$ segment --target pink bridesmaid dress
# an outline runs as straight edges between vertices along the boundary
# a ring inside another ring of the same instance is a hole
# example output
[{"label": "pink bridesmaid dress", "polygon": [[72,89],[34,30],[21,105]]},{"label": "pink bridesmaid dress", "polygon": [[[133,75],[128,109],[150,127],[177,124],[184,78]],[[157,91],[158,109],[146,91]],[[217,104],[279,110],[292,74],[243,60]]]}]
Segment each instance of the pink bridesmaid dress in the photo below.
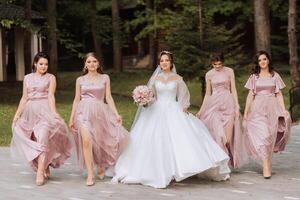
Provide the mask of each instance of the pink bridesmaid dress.
[{"label": "pink bridesmaid dress", "polygon": [[34,73],[24,76],[24,87],[26,87],[28,98],[23,112],[20,117],[12,127],[13,135],[11,146],[13,152],[17,151],[25,156],[25,158],[30,164],[34,170],[37,170],[38,160],[38,156],[45,152],[45,167],[51,166],[55,168],[59,167],[66,159],[70,157],[71,143],[68,137],[68,129],[65,123],[61,117],[55,113],[51,111],[48,98],[48,91],[51,79],[55,78],[54,75],[47,73],[41,76]]},{"label": "pink bridesmaid dress", "polygon": [[[242,133],[239,119],[235,119],[235,101],[233,96],[230,90],[231,81],[230,76],[230,71],[231,69],[224,66],[221,70],[212,69],[206,73],[206,81],[210,80],[212,87],[212,94],[208,98],[206,102],[202,107],[200,118],[207,127],[213,138],[220,147],[229,155],[230,159],[230,166],[236,168],[242,166],[248,162],[248,156],[247,150],[245,144],[245,137]],[[232,138],[231,145],[226,144],[226,135],[225,128],[229,123],[233,123],[233,133]]]},{"label": "pink bridesmaid dress", "polygon": [[244,125],[245,127],[245,132],[248,138],[249,148],[250,154],[252,158],[258,161],[264,160],[270,157],[272,151],[276,152],[283,151],[288,141],[290,130],[291,125],[291,121],[289,113],[282,108],[276,95],[285,85],[281,78],[279,74],[275,72],[274,76],[270,77],[259,77],[256,75],[251,75],[247,82],[245,86],[248,89],[252,91],[254,98],[249,111],[247,119]]},{"label": "pink bridesmaid dress", "polygon": [[119,156],[127,144],[128,138],[128,133],[126,129],[118,123],[117,118],[105,101],[105,97],[106,85],[109,81],[109,77],[106,75],[101,75],[100,82],[92,83],[87,80],[85,76],[79,77],[81,92],[81,99],[74,114],[74,124],[75,128],[73,131],[75,136],[75,140],[77,148],[77,156],[79,163],[81,169],[85,168],[81,133],[80,132],[80,126],[85,125],[88,129],[92,143],[93,163],[99,167],[106,168],[114,166]]}]

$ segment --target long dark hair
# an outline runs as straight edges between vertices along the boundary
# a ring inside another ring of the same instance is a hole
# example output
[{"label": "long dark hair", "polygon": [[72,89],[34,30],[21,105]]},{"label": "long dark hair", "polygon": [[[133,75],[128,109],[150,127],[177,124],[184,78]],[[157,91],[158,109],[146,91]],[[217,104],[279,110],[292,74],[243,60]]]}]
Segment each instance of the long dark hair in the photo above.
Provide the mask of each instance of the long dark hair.
[{"label": "long dark hair", "polygon": [[268,52],[263,50],[259,50],[261,51],[258,51],[254,57],[253,62],[253,67],[251,73],[252,74],[256,74],[254,75],[259,76],[260,70],[259,62],[258,60],[261,55],[265,55],[269,61],[268,68],[269,66],[269,72],[273,77],[274,75],[274,69],[273,67],[271,58]]},{"label": "long dark hair", "polygon": [[43,58],[48,60],[49,63],[49,56],[44,52],[38,52],[34,57],[32,65],[32,72],[36,72],[36,66],[35,66],[39,60],[39,59]]},{"label": "long dark hair", "polygon": [[101,74],[103,74],[103,72],[101,64],[100,60],[101,61],[99,57],[97,56],[95,52],[91,52],[87,53],[84,57],[83,62],[84,60],[83,75],[84,75],[88,73],[88,71],[86,67],[85,68],[85,63],[88,58],[89,57],[91,56],[95,58],[99,63],[99,67],[97,68],[97,72]]},{"label": "long dark hair", "polygon": [[171,64],[170,68],[172,71],[174,62],[173,55],[171,52],[167,51],[161,51],[159,54],[158,59],[158,63],[160,63],[160,60],[163,55],[167,55],[169,59]]}]

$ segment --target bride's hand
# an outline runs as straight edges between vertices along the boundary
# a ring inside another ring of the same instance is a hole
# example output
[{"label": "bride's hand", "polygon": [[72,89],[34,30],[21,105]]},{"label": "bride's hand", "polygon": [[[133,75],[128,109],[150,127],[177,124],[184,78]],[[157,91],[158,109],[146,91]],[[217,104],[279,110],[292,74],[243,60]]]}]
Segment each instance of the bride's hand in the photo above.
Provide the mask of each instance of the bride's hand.
[{"label": "bride's hand", "polygon": [[184,112],[188,114],[188,108],[183,108],[183,112]]},{"label": "bride's hand", "polygon": [[196,114],[196,117],[199,118],[200,118],[201,113],[200,109]]},{"label": "bride's hand", "polygon": [[121,116],[119,115],[117,115],[117,121],[121,126],[122,124],[123,121]]},{"label": "bride's hand", "polygon": [[75,126],[74,125],[74,121],[72,120],[70,120],[68,125],[71,130],[73,130]]},{"label": "bride's hand", "polygon": [[12,126],[12,130],[14,126],[15,127],[17,120],[18,122],[19,116],[15,116],[13,120]]}]

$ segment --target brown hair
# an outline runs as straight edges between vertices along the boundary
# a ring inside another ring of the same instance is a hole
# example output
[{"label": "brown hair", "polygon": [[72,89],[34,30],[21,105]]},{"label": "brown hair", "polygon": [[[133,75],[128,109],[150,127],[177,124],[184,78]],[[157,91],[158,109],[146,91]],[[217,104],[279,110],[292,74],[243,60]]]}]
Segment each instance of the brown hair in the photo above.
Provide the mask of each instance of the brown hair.
[{"label": "brown hair", "polygon": [[158,59],[158,63],[160,63],[160,60],[163,55],[167,55],[170,60],[171,65],[170,68],[172,71],[174,62],[173,55],[171,52],[167,51],[161,51],[159,54]]},{"label": "brown hair", "polygon": [[49,56],[44,52],[38,52],[34,57],[32,65],[31,69],[32,67],[32,72],[36,72],[36,65],[38,61],[42,58],[47,59],[49,63]]},{"label": "brown hair", "polygon": [[210,57],[210,61],[211,63],[214,62],[222,62],[223,64],[224,60],[224,57],[222,53],[220,52],[213,52]]},{"label": "brown hair", "polygon": [[258,59],[261,55],[265,55],[269,61],[268,68],[269,66],[269,72],[273,77],[274,75],[274,69],[272,65],[272,61],[270,56],[268,52],[263,50],[259,50],[261,51],[258,51],[254,57],[253,62],[253,67],[251,73],[252,74],[254,74],[258,76],[260,72],[260,68]]},{"label": "brown hair", "polygon": [[84,75],[88,73],[88,71],[86,67],[85,66],[86,61],[90,56],[96,58],[99,63],[99,67],[97,68],[97,72],[101,74],[103,74],[103,71],[101,66],[99,57],[97,56],[95,52],[91,52],[87,53],[84,57],[83,62],[84,60],[83,75]]}]

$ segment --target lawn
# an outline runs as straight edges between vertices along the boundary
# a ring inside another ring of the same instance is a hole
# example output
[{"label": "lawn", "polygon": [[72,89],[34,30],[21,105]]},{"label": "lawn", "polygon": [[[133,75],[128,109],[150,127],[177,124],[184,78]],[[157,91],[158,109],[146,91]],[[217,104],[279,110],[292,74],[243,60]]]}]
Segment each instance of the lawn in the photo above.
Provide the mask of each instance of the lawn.
[{"label": "lawn", "polygon": [[[135,86],[141,84],[146,84],[152,72],[144,71],[140,71],[138,72],[129,72],[118,74],[110,74],[112,91],[115,102],[120,113],[123,117],[125,127],[129,129],[134,118],[136,107],[133,103],[131,97],[131,93]],[[21,97],[22,87],[22,83],[4,83],[0,85],[0,140],[0,146],[5,146],[9,145],[11,137],[11,124],[13,116],[17,108],[20,97]],[[68,122],[71,110],[74,93],[74,89],[76,77],[80,75],[80,72],[60,72],[58,75],[58,85],[56,95],[56,101],[58,110],[62,117]],[[192,105],[190,110],[193,114],[198,110],[202,100],[201,85],[198,79],[186,81],[191,94],[191,101]],[[246,96],[248,91],[243,87],[249,75],[244,72],[236,72],[236,81],[240,104],[243,112]],[[287,86],[283,91],[287,108],[289,105],[288,91],[290,87],[290,79],[288,73],[282,72],[282,76]]]}]

